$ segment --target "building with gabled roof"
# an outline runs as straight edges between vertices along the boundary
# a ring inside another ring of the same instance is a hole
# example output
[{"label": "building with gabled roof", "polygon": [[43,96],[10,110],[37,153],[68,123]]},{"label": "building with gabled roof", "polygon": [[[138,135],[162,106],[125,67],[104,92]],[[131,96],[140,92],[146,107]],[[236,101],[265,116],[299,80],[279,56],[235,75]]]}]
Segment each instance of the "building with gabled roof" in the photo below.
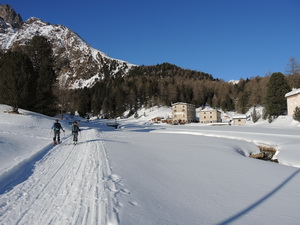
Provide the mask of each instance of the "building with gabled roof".
[{"label": "building with gabled roof", "polygon": [[285,98],[286,96],[287,102],[287,111],[288,115],[289,115],[293,116],[294,112],[294,111],[297,106],[300,107],[300,88],[296,89],[295,88],[290,92],[286,93]]}]

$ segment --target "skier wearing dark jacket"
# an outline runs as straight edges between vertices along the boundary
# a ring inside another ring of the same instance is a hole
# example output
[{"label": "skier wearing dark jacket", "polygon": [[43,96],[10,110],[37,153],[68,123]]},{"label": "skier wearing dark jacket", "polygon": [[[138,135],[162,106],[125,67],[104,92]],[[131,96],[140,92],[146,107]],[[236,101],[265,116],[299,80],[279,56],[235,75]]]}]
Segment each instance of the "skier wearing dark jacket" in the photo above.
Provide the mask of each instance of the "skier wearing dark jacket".
[{"label": "skier wearing dark jacket", "polygon": [[78,125],[77,121],[73,121],[75,122],[72,124],[72,131],[74,144],[76,144],[78,140],[78,133],[80,130],[79,126]]},{"label": "skier wearing dark jacket", "polygon": [[[56,119],[54,124],[53,125],[51,129],[54,131],[54,135],[53,140],[54,144],[60,143],[60,130],[63,130],[64,133],[65,131],[62,127],[60,123],[59,124],[58,119]],[[57,138],[57,142],[56,140]]]}]

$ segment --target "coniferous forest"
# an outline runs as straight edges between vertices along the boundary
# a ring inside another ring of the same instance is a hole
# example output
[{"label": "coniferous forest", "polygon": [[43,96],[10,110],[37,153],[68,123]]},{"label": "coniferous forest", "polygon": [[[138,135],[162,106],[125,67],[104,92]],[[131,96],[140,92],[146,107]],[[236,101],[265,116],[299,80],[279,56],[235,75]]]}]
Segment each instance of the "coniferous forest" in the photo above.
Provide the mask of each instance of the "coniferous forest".
[{"label": "coniferous forest", "polygon": [[55,115],[58,107],[54,91],[56,82],[56,75],[53,66],[52,47],[45,37],[35,36],[26,47],[20,48],[13,51],[10,50],[0,55],[0,103],[11,105],[13,109],[13,112],[18,113],[18,108],[22,108],[34,111],[48,115]]},{"label": "coniferous forest", "polygon": [[11,105],[16,113],[20,107],[52,116],[62,112],[78,112],[82,117],[87,114],[100,115],[105,118],[115,118],[121,116],[133,115],[140,107],[169,106],[176,102],[185,102],[193,104],[198,108],[207,105],[227,111],[236,111],[240,113],[244,113],[254,106],[265,106],[265,117],[276,117],[286,112],[286,100],[284,95],[293,88],[300,88],[300,79],[299,66],[295,57],[287,61],[287,73],[276,72],[262,77],[254,76],[247,79],[242,79],[237,83],[229,83],[213,77],[213,75],[207,73],[186,69],[167,63],[151,66],[143,66],[133,67],[126,76],[107,76],[103,79],[98,81],[93,87],[73,90],[61,87],[58,83],[53,64],[52,47],[46,38],[40,36],[33,38],[26,47],[22,47],[0,54],[0,103]]},{"label": "coniferous forest", "polygon": [[284,95],[292,89],[300,87],[300,77],[299,73],[289,75],[285,75],[281,73],[274,73],[264,77],[257,76],[245,80],[241,79],[237,84],[229,83],[218,79],[214,79],[211,75],[205,73],[182,69],[174,65],[165,63],[155,66],[143,66],[135,68],[125,77],[117,77],[99,81],[92,89],[83,89],[74,91],[77,98],[77,109],[83,115],[88,112],[99,112],[107,118],[112,118],[122,116],[124,111],[128,111],[132,114],[142,107],[151,107],[156,105],[163,106],[171,106],[172,103],[179,102],[185,102],[195,104],[197,108],[207,105],[227,111],[236,111],[239,113],[246,113],[252,106],[264,106],[266,109],[265,116],[272,116],[276,117],[286,112],[286,100]]}]

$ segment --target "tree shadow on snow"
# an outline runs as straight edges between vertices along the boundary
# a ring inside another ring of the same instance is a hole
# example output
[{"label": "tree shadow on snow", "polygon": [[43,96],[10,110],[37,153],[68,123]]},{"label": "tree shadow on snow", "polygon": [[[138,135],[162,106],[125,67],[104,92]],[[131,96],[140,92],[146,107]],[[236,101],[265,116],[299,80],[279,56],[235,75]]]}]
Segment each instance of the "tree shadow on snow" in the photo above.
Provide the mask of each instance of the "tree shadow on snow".
[{"label": "tree shadow on snow", "polygon": [[245,215],[249,212],[257,207],[275,194],[292,180],[300,171],[300,169],[298,169],[286,179],[279,185],[266,195],[248,207],[235,215],[229,218],[222,222],[217,224],[218,225],[224,225],[229,224],[240,218]]},{"label": "tree shadow on snow", "polygon": [[27,180],[33,173],[34,167],[35,167],[35,163],[42,159],[52,148],[53,150],[53,146],[54,145],[50,144],[38,152],[28,159],[25,160],[20,163],[10,170],[4,173],[0,176],[0,195],[11,190],[17,185]]}]

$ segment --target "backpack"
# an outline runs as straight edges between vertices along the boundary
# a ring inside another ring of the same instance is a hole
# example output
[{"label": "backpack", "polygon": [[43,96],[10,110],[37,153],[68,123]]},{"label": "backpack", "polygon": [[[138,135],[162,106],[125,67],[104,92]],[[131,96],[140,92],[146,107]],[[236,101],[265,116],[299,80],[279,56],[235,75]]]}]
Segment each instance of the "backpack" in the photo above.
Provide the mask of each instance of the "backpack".
[{"label": "backpack", "polygon": [[59,131],[61,128],[61,127],[60,123],[56,122],[55,124],[54,122],[54,129],[55,131]]},{"label": "backpack", "polygon": [[78,132],[79,130],[79,128],[77,124],[73,123],[72,126],[72,131],[74,132]]}]

